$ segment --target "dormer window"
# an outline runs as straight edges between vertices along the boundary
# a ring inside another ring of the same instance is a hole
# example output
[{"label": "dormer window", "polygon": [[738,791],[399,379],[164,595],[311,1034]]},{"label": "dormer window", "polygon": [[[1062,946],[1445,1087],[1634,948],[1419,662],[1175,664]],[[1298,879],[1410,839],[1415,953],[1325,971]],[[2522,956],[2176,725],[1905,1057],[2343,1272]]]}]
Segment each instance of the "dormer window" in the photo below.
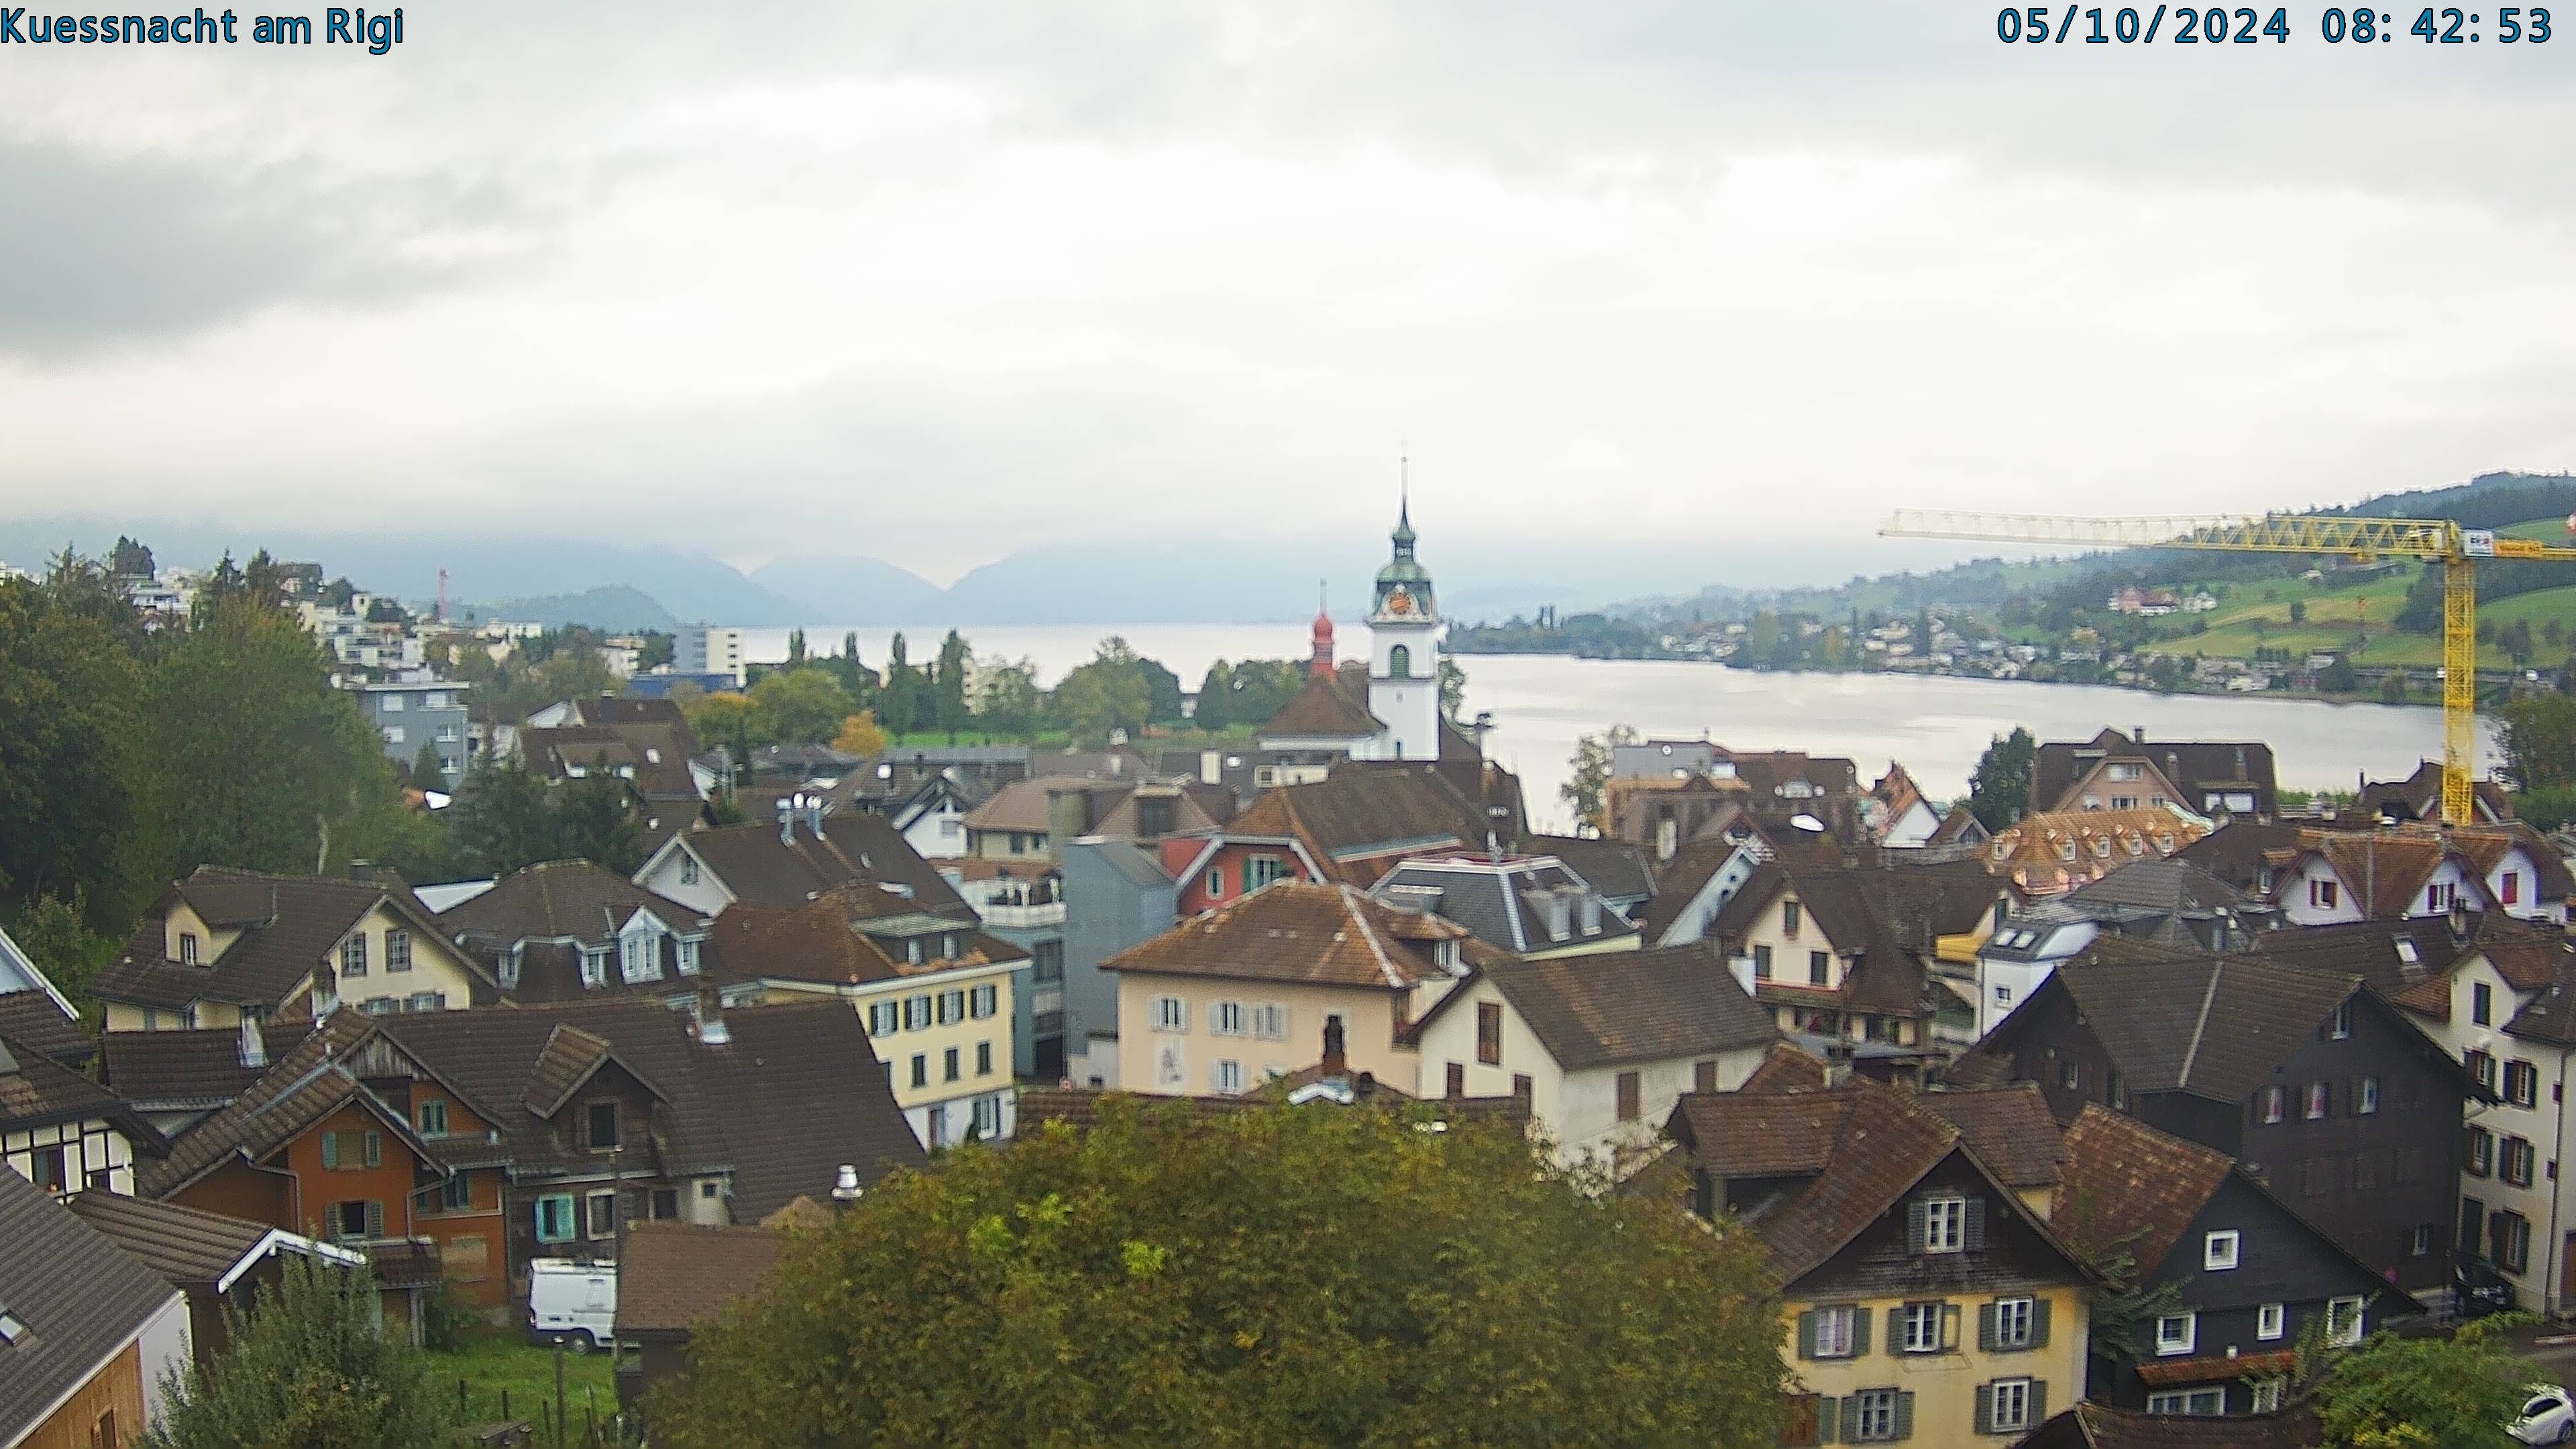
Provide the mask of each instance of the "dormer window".
[{"label": "dormer window", "polygon": [[1970,1233],[1970,1204],[1964,1196],[1943,1195],[1923,1199],[1914,1206],[1920,1223],[1914,1235],[1917,1251],[1927,1254],[1950,1254],[1968,1250]]},{"label": "dormer window", "polygon": [[182,932],[179,936],[179,959],[182,964],[191,966],[199,964],[199,937],[193,932]]},{"label": "dormer window", "polygon": [[1441,939],[1434,944],[1433,954],[1435,965],[1443,970],[1454,971],[1459,967],[1459,947],[1456,939]]},{"label": "dormer window", "polygon": [[683,885],[694,885],[700,882],[700,867],[697,858],[684,850],[681,857],[680,870],[680,880]]},{"label": "dormer window", "polygon": [[593,948],[586,947],[581,950],[581,973],[584,986],[595,988],[605,984],[610,951],[604,947]]},{"label": "dormer window", "polygon": [[699,972],[699,951],[700,943],[693,939],[681,938],[676,944],[677,970],[683,976],[693,976]]},{"label": "dormer window", "polygon": [[625,938],[621,943],[623,978],[629,983],[660,979],[662,975],[656,936],[640,932]]},{"label": "dormer window", "polygon": [[922,941],[916,937],[907,940],[906,945],[907,963],[915,965],[924,964],[924,954]]}]

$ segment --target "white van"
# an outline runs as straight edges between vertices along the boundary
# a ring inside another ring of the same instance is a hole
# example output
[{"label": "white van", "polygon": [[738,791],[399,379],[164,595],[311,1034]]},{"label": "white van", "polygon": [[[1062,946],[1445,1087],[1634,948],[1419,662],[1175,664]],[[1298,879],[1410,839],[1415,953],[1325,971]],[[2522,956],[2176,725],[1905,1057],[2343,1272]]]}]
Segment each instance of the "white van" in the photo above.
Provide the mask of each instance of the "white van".
[{"label": "white van", "polygon": [[616,1265],[612,1262],[584,1263],[566,1259],[534,1259],[530,1265],[529,1338],[538,1346],[562,1345],[577,1354],[612,1344],[617,1292]]}]

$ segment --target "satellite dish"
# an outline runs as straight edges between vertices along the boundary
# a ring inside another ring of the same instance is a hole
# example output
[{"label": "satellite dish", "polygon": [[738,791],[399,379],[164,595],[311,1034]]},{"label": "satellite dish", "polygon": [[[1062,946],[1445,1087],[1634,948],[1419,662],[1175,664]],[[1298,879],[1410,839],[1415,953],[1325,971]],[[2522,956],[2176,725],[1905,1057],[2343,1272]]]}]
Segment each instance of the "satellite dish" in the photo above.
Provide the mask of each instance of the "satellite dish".
[{"label": "satellite dish", "polygon": [[1811,833],[1823,833],[1827,827],[1820,820],[1809,814],[1802,813],[1792,817],[1791,824],[1797,829]]}]

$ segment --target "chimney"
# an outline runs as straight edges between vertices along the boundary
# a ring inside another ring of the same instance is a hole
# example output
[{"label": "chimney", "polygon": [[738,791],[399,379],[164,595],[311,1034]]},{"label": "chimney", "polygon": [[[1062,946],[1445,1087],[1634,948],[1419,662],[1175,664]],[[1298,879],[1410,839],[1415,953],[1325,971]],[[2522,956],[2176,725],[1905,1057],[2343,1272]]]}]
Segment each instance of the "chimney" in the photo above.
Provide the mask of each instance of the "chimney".
[{"label": "chimney", "polygon": [[2143,747],[2147,741],[2147,732],[2143,726],[2133,726],[2133,743]]},{"label": "chimney", "polygon": [[808,827],[818,840],[822,838],[824,817],[828,809],[827,798],[819,792],[804,798]]},{"label": "chimney", "polygon": [[1826,1043],[1825,1053],[1828,1087],[1839,1087],[1848,1081],[1853,1070],[1854,1049],[1851,1043],[1839,1036]]},{"label": "chimney", "polygon": [[1752,958],[1748,955],[1740,955],[1729,959],[1728,963],[1730,972],[1747,997],[1752,998],[1755,994],[1755,978]]},{"label": "chimney", "polygon": [[1365,1101],[1374,1096],[1378,1085],[1373,1073],[1364,1071],[1359,1073],[1354,1085],[1354,1095],[1356,1100]]},{"label": "chimney", "polygon": [[697,1038],[702,1046],[721,1047],[730,1043],[730,1031],[724,1017],[720,993],[713,982],[702,979],[697,993],[694,1010]]},{"label": "chimney", "polygon": [[777,801],[775,806],[779,827],[779,837],[782,845],[791,845],[795,842],[793,838],[796,804],[788,798],[782,798]]},{"label": "chimney", "polygon": [[830,1195],[835,1208],[845,1211],[857,1203],[864,1191],[859,1182],[855,1164],[845,1163],[839,1165]]},{"label": "chimney", "polygon": [[2470,913],[2466,901],[2455,896],[2451,903],[2448,915],[2450,932],[2455,942],[2465,943],[2470,933]]},{"label": "chimney", "polygon": [[1327,1015],[1323,1031],[1323,1049],[1319,1074],[1326,1079],[1346,1077],[1348,1071],[1345,1050],[1345,1034],[1339,1015]]},{"label": "chimney", "polygon": [[1087,787],[1073,786],[1048,790],[1048,823],[1051,851],[1060,855],[1069,843],[1089,833],[1091,822],[1091,795]]},{"label": "chimney", "polygon": [[345,869],[348,879],[355,881],[368,881],[374,876],[372,862],[364,859],[353,858],[347,861]]},{"label": "chimney", "polygon": [[260,1024],[255,1016],[244,1014],[240,1023],[238,1054],[239,1065],[246,1069],[264,1068],[268,1063]]}]

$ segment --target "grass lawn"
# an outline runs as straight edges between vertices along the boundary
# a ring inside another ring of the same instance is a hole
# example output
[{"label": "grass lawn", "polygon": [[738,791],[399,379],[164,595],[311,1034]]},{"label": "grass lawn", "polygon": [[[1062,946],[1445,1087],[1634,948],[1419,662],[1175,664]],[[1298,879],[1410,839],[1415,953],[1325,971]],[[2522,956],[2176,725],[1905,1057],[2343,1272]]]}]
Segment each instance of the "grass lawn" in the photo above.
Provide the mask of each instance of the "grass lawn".
[{"label": "grass lawn", "polygon": [[[508,1390],[508,1418],[540,1423],[540,1405],[551,1415],[554,1391],[554,1351],[531,1346],[519,1338],[496,1332],[453,1352],[428,1353],[454,1421],[460,1424],[492,1422],[504,1418],[500,1395]],[[615,1394],[609,1353],[564,1354],[565,1403],[576,1432],[584,1425],[585,1393],[603,1420],[615,1411]],[[458,1381],[465,1384],[460,1410]]]}]

